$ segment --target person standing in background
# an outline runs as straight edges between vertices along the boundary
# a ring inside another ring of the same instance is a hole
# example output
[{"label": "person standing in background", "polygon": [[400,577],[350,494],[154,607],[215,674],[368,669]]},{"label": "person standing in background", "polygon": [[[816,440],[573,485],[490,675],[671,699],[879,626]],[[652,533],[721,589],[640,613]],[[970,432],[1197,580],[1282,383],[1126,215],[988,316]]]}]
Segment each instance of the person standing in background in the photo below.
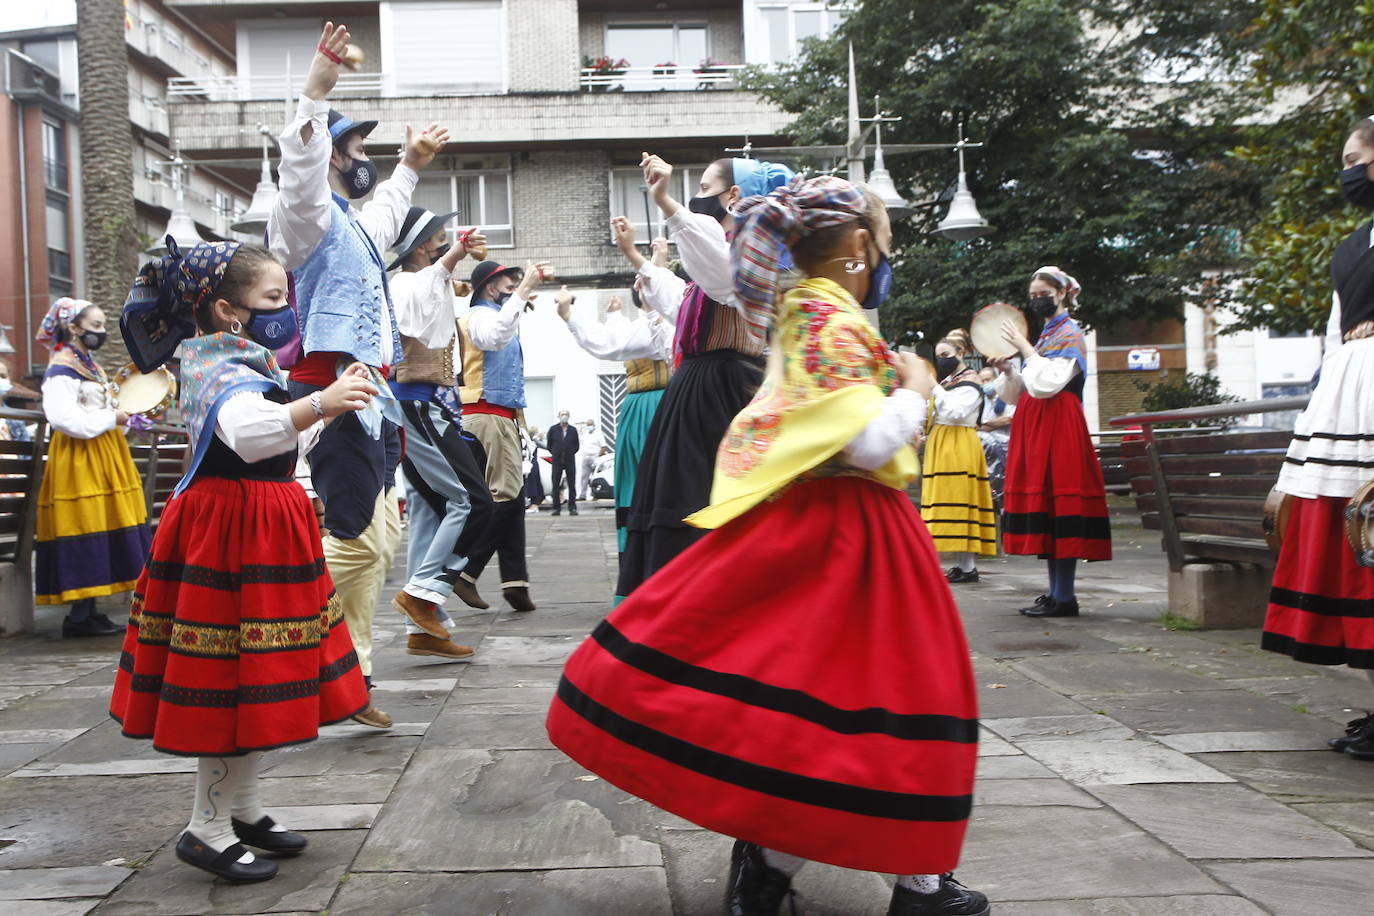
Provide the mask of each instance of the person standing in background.
[{"label": "person standing in background", "polygon": [[584,500],[591,500],[591,479],[594,473],[596,460],[605,452],[605,440],[597,430],[594,420],[589,419],[584,422],[584,428],[579,438],[578,462],[580,466],[580,497]]},{"label": "person standing in background", "polygon": [[579,451],[581,447],[578,430],[569,423],[569,411],[560,410],[557,423],[551,428],[547,437],[547,444],[552,460],[552,472],[551,483],[553,506],[552,515],[561,515],[561,481],[567,480],[569,515],[577,515],[577,467]]}]

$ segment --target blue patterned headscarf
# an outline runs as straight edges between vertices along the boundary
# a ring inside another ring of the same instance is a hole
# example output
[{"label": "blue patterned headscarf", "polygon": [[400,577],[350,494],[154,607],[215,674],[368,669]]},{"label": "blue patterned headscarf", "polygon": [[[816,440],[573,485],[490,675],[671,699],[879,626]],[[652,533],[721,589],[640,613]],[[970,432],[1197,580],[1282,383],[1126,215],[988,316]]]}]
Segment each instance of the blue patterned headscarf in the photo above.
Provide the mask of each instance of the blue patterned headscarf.
[{"label": "blue patterned headscarf", "polygon": [[791,181],[795,173],[785,165],[758,160],[739,158],[731,159],[733,184],[740,188],[741,198],[765,195]]},{"label": "blue patterned headscarf", "polygon": [[150,372],[169,361],[180,342],[196,335],[195,309],[213,297],[240,243],[232,241],[200,242],[183,255],[171,235],[166,237],[167,255],[145,263],[134,282],[120,317],[121,332],[133,360],[141,372]]}]

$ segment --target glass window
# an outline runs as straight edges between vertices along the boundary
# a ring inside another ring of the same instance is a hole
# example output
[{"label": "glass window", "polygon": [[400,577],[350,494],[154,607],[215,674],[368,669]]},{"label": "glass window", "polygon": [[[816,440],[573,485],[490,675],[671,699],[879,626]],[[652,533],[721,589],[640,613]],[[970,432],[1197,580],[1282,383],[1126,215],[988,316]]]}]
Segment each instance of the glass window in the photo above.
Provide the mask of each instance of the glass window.
[{"label": "glass window", "polygon": [[[693,88],[697,83],[692,71],[710,56],[707,29],[704,24],[663,22],[652,24],[607,24],[604,55],[612,61],[625,60],[627,67],[639,71],[616,86],[632,91],[644,91],[668,88]],[[664,64],[677,65],[674,73],[654,73],[652,68]]]},{"label": "glass window", "polygon": [[501,0],[409,0],[405,2],[382,2],[379,11],[382,45],[382,65],[387,95],[407,95],[422,93],[496,93],[504,90],[506,54]]},{"label": "glass window", "polygon": [[816,0],[805,0],[805,2],[777,3],[758,7],[766,33],[766,45],[769,63],[787,63],[799,54],[801,42],[808,38],[827,36],[850,16],[850,9],[832,7]]},{"label": "glass window", "polygon": [[59,251],[64,252],[69,249],[68,238],[68,218],[65,203],[52,200],[48,200],[46,206],[46,227],[47,247]]},{"label": "glass window", "polygon": [[489,248],[513,247],[509,172],[502,171],[485,172],[464,172],[423,176],[412,196],[413,203],[439,213],[458,211],[448,226],[454,230],[469,226],[479,226],[487,237]]},{"label": "glass window", "polygon": [[64,126],[60,123],[44,120],[42,133],[44,176],[45,184],[48,189],[64,192],[68,190],[67,152]]},{"label": "glass window", "polygon": [[796,10],[793,15],[794,33],[795,42],[799,45],[801,41],[807,38],[816,37],[822,35],[822,10]]},{"label": "glass window", "polygon": [[768,57],[771,62],[780,62],[788,60],[791,55],[791,47],[789,23],[789,11],[782,7],[767,7],[760,10],[767,31],[768,43]]},{"label": "glass window", "polygon": [[[632,167],[612,169],[610,192],[610,217],[623,216],[629,219],[634,229],[637,244],[646,245],[657,235],[667,235],[661,212],[653,202],[644,186],[642,170]],[[678,178],[674,180],[673,196],[682,201],[695,194],[701,173],[707,166],[703,165],[675,166],[674,171]]]}]

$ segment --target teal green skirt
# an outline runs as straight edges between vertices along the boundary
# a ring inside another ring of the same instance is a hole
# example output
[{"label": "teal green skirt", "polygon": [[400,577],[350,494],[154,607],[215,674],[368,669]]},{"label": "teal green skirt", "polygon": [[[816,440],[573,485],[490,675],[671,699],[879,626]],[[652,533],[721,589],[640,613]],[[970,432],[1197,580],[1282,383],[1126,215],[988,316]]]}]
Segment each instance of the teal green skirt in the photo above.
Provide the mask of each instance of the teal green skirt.
[{"label": "teal green skirt", "polygon": [[638,468],[644,449],[648,432],[659,404],[665,393],[663,389],[628,394],[620,407],[616,440],[614,495],[615,499],[618,542],[620,551],[624,552],[626,540],[626,522],[633,497]]}]

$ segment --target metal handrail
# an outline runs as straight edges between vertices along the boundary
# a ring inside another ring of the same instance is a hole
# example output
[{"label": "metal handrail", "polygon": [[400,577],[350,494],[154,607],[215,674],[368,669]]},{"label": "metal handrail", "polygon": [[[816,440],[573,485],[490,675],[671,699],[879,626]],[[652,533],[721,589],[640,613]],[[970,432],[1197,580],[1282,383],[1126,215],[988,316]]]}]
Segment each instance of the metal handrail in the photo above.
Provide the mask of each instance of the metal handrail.
[{"label": "metal handrail", "polygon": [[[242,75],[175,77],[168,78],[167,98],[185,100],[233,101],[267,99],[283,99],[295,96],[304,83],[305,73],[298,76],[277,74],[257,77],[247,77]],[[357,92],[382,93],[384,76],[381,72],[358,73],[340,73],[335,92]]]},{"label": "metal handrail", "polygon": [[582,88],[623,86],[626,91],[690,90],[703,86],[710,87],[734,82],[738,74],[747,65],[739,64],[720,64],[707,67],[695,67],[684,65],[671,67],[635,66],[612,70],[585,68],[580,71],[579,83]]},{"label": "metal handrail", "polygon": [[1149,413],[1132,414],[1109,419],[1109,424],[1115,426],[1139,425],[1150,426],[1155,424],[1200,419],[1207,419],[1303,409],[1309,404],[1310,394],[1289,397],[1255,400],[1251,401],[1186,408]]}]

